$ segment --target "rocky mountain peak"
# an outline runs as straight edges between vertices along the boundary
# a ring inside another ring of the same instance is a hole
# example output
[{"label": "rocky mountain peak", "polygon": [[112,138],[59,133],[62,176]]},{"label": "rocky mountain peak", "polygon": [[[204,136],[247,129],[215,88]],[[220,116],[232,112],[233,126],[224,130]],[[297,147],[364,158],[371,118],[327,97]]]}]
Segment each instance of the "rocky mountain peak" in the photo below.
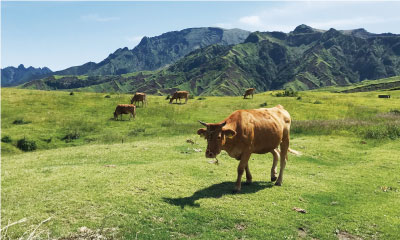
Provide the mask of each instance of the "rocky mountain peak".
[{"label": "rocky mountain peak", "polygon": [[308,33],[312,33],[316,31],[311,27],[307,25],[303,24],[302,24],[298,26],[297,26],[292,33],[297,34]]}]

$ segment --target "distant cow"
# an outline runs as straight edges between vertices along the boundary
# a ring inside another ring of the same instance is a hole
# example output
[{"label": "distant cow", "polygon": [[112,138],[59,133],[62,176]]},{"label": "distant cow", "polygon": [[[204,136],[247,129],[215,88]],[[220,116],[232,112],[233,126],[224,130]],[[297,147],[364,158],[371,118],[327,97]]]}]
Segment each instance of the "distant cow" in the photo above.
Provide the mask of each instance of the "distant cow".
[{"label": "distant cow", "polygon": [[146,94],[144,93],[138,92],[132,97],[131,101],[131,105],[132,104],[138,105],[135,103],[139,102],[142,102],[142,107],[143,107],[145,103],[147,106]]},{"label": "distant cow", "polygon": [[378,98],[390,98],[390,95],[378,95]]},{"label": "distant cow", "polygon": [[254,95],[255,88],[250,88],[246,90],[244,95],[244,99],[248,96],[250,96],[251,95],[253,99],[253,93]]},{"label": "distant cow", "polygon": [[[238,174],[234,192],[239,192],[241,189],[241,180],[244,169],[246,172],[247,183],[252,183],[252,177],[249,168],[248,162],[252,153],[260,154],[273,153],[273,164],[271,170],[271,181],[276,181],[275,185],[281,186],[283,178],[283,173],[286,164],[288,151],[296,154],[300,154],[293,150],[289,149],[289,135],[291,120],[289,113],[279,104],[275,107],[271,108],[264,108],[249,110],[237,110],[220,123],[209,123],[199,122],[207,128],[202,128],[197,131],[199,135],[205,137],[208,143],[205,155],[208,158],[214,158],[223,150],[227,151],[228,155],[240,161],[238,168]],[[280,171],[278,179],[276,176],[277,162],[279,160],[277,146],[280,146]]]},{"label": "distant cow", "polygon": [[175,98],[176,102],[177,103],[178,98],[181,103],[181,98],[185,98],[185,103],[187,103],[189,95],[189,92],[187,91],[176,91],[170,99],[170,104],[172,103]]},{"label": "distant cow", "polygon": [[121,121],[122,119],[122,114],[130,114],[129,121],[131,117],[135,118],[136,114],[136,106],[132,104],[118,104],[114,112],[114,119],[117,120],[119,114],[120,116],[121,114]]}]

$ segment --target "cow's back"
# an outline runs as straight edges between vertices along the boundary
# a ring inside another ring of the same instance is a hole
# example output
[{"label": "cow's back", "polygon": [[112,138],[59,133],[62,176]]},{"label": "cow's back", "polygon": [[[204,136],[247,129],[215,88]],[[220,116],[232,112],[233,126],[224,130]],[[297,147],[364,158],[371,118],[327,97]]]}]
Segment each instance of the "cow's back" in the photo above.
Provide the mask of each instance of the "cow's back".
[{"label": "cow's back", "polygon": [[289,132],[291,119],[289,113],[280,106],[272,108],[265,108],[249,110],[238,110],[233,113],[225,120],[227,123],[226,128],[230,128],[236,131],[236,136],[226,141],[227,148],[231,148],[235,149],[246,148],[254,153],[266,153],[272,151],[280,144],[282,140]]},{"label": "cow's back", "polygon": [[133,98],[133,101],[144,101],[146,99],[146,95],[143,93],[136,93]]},{"label": "cow's back", "polygon": [[135,111],[136,106],[131,104],[119,104],[116,108],[116,113],[119,114],[125,114],[132,113],[132,115]]}]

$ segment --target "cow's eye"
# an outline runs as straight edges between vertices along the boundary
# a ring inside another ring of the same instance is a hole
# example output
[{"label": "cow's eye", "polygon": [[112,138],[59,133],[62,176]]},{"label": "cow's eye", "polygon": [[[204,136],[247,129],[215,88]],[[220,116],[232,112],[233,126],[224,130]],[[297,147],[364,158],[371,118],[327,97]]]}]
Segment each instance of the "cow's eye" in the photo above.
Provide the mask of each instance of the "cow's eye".
[{"label": "cow's eye", "polygon": [[221,139],[221,136],[218,136],[217,138],[218,140]]}]

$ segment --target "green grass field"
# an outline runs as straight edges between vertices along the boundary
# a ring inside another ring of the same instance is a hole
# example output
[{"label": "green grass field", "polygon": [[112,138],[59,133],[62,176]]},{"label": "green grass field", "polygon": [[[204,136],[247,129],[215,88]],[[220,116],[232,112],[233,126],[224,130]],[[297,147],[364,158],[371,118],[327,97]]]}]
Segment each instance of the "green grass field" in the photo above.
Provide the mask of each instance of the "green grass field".
[{"label": "green grass field", "polygon": [[[24,218],[28,220],[9,227],[1,233],[4,239],[26,238],[38,227],[34,234],[38,239],[57,238],[66,239],[89,239],[94,233],[77,230],[84,226],[108,238],[121,239],[341,239],[345,237],[356,239],[398,239],[400,235],[400,119],[400,91],[390,91],[392,99],[377,99],[378,92],[351,93],[299,92],[300,99],[293,97],[276,97],[270,92],[256,94],[253,99],[244,100],[240,97],[210,97],[190,99],[188,104],[169,104],[165,97],[149,96],[148,107],[137,109],[137,119],[128,121],[128,115],[123,116],[124,121],[114,121],[112,117],[116,104],[129,103],[130,95],[98,93],[40,91],[3,88],[1,94],[2,140],[7,136],[11,141],[2,142],[1,175],[1,215],[2,227]],[[291,139],[291,148],[303,152],[302,156],[289,155],[283,186],[277,188],[269,181],[273,155],[252,155],[250,162],[254,184],[243,185],[241,194],[232,194],[238,162],[224,153],[219,158],[220,165],[209,164],[204,155],[206,142],[195,134],[201,126],[197,121],[218,122],[237,109],[258,108],[266,104],[269,108],[281,103],[291,114],[293,119]],[[37,150],[24,153],[16,147],[17,141],[24,138],[36,142]],[[305,214],[294,211],[294,207],[305,209]],[[194,140],[194,144],[188,143],[188,139]],[[65,138],[74,135],[77,139]],[[39,224],[50,217],[49,221]]]}]

